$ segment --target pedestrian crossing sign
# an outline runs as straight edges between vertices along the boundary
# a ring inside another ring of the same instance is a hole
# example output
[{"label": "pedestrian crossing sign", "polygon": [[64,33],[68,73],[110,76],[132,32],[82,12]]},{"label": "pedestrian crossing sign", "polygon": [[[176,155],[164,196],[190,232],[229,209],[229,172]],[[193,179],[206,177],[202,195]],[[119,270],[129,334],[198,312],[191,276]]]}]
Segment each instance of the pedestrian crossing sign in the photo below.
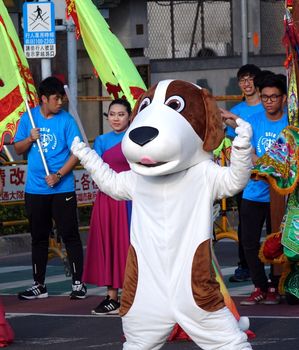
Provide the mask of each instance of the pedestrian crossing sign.
[{"label": "pedestrian crossing sign", "polygon": [[53,58],[56,54],[56,44],[55,21],[55,14],[54,3],[50,1],[45,1],[43,2],[25,2],[23,5],[24,40],[24,51],[27,58]]}]

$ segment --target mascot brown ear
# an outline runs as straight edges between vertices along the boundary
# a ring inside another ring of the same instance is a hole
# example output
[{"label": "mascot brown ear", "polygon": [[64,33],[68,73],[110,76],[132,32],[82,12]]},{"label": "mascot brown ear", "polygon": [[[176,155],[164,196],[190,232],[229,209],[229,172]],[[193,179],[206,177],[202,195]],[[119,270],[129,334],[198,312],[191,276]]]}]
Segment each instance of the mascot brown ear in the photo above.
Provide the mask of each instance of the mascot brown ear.
[{"label": "mascot brown ear", "polygon": [[156,84],[150,88],[150,89],[146,91],[138,97],[138,98],[133,109],[131,114],[130,123],[132,123],[132,122],[136,116],[137,115],[140,104],[140,103],[145,97],[149,97],[151,101],[153,98],[154,94],[157,84]]},{"label": "mascot brown ear", "polygon": [[206,114],[206,127],[204,139],[203,148],[205,151],[210,152],[218,147],[222,141],[224,137],[224,129],[223,124],[218,106],[217,106],[215,98],[209,93],[209,91],[203,88],[202,91],[202,95],[205,106]]}]

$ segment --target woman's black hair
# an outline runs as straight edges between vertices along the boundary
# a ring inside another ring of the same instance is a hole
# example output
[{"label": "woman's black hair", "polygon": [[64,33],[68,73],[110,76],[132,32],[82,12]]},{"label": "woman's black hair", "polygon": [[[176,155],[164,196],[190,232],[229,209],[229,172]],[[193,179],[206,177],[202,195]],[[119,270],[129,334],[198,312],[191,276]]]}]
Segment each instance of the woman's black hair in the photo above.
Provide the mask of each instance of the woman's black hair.
[{"label": "woman's black hair", "polygon": [[111,106],[116,105],[114,104],[119,104],[124,106],[126,109],[129,115],[130,115],[132,110],[131,107],[130,103],[127,100],[118,98],[118,99],[113,100],[110,104],[108,108],[108,112],[110,110]]}]

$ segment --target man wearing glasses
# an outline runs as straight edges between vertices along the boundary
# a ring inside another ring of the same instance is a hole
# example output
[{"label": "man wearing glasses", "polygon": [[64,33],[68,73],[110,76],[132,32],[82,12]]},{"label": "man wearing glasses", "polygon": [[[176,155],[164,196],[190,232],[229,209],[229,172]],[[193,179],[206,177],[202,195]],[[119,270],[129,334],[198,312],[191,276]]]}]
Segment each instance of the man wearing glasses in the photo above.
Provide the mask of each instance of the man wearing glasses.
[{"label": "man wearing glasses", "polygon": [[[255,78],[261,74],[260,68],[253,64],[246,64],[239,69],[237,73],[238,84],[243,96],[243,101],[234,106],[230,111],[231,112],[221,109],[222,117],[227,118],[227,125],[226,136],[233,139],[236,135],[234,129],[236,125],[230,124],[229,114],[231,113],[240,117],[250,123],[250,117],[254,114],[264,111],[264,108],[261,102],[259,93],[255,85]],[[242,191],[236,197],[239,215],[238,236],[239,241],[238,248],[238,255],[239,259],[238,266],[233,275],[229,279],[230,282],[242,282],[250,280],[249,268],[245,256],[242,242],[241,229],[240,209],[242,197]]]},{"label": "man wearing glasses", "polygon": [[[261,69],[253,64],[246,64],[239,69],[237,73],[238,84],[240,89],[243,96],[243,101],[234,106],[230,111],[232,113],[238,116],[247,121],[250,116],[264,110],[261,101],[259,93],[255,85],[255,78],[261,74]],[[232,127],[228,126],[226,133],[228,137],[235,137],[234,126]]]},{"label": "man wearing glasses", "polygon": [[[270,273],[270,281],[268,281],[263,264],[258,257],[261,235],[264,223],[268,221],[267,230],[267,234],[271,233],[270,202],[270,194],[269,185],[263,181],[250,180],[245,188],[243,192],[242,202],[240,215],[241,217],[241,230],[243,247],[251,278],[254,285],[254,290],[249,297],[242,301],[240,305],[253,305],[261,303],[266,304],[278,304],[280,300],[276,285],[271,282],[271,278],[274,283],[273,273]],[[288,119],[285,112],[286,94],[286,79],[283,79],[281,75],[272,74],[265,77],[259,84],[260,96],[264,110],[250,117],[250,123],[253,130],[252,145],[254,149],[253,159],[253,163],[267,151],[275,141],[280,132],[288,125]]]}]

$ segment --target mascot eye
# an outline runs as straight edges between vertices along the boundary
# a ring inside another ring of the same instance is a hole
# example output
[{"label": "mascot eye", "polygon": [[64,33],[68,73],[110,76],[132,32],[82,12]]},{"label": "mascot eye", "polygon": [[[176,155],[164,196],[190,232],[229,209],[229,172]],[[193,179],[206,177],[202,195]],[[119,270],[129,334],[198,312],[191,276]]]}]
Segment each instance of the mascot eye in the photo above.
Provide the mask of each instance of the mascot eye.
[{"label": "mascot eye", "polygon": [[179,96],[171,96],[166,100],[165,105],[166,105],[171,108],[178,112],[180,112],[184,109],[185,105],[185,102],[183,98]]},{"label": "mascot eye", "polygon": [[138,109],[138,113],[140,112],[148,106],[151,102],[151,100],[147,97],[145,98],[144,98],[142,102],[141,102],[139,107]]}]

